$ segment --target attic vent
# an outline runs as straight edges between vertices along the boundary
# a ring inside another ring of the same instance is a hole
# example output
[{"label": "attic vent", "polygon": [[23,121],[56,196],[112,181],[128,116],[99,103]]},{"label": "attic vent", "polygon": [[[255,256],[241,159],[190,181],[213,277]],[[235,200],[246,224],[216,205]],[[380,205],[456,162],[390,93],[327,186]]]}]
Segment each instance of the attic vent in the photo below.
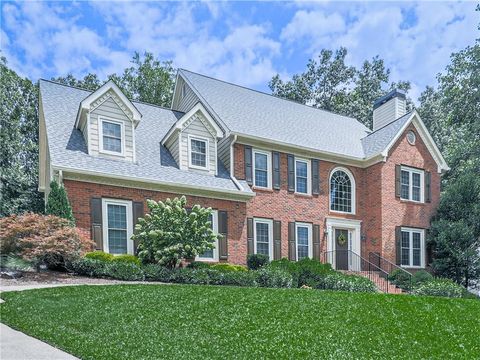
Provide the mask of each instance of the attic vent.
[{"label": "attic vent", "polygon": [[415,145],[416,137],[415,132],[413,131],[409,131],[407,134],[407,140],[410,145]]}]

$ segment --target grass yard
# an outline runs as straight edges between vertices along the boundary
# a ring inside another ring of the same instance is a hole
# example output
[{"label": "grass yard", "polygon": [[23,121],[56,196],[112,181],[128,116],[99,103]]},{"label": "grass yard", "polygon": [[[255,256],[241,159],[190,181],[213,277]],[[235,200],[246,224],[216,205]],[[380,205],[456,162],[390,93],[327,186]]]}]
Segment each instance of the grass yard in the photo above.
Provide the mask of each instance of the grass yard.
[{"label": "grass yard", "polygon": [[249,288],[178,285],[118,285],[114,286],[80,286],[5,293],[0,295],[7,302],[0,305],[2,322],[84,359],[148,359],[171,358],[181,359],[242,358],[332,358],[339,359],[370,358],[395,359],[399,358],[480,359],[480,301],[472,300],[318,291],[313,290]]}]

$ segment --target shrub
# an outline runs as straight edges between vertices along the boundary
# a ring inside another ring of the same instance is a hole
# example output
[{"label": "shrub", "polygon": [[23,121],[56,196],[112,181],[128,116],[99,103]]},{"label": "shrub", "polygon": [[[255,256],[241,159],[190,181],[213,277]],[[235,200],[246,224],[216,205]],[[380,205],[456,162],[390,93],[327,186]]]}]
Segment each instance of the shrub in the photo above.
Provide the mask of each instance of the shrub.
[{"label": "shrub", "polygon": [[111,261],[116,262],[132,263],[138,266],[140,266],[140,260],[136,256],[128,254],[120,254],[122,255],[113,256],[111,260]]},{"label": "shrub", "polygon": [[291,288],[293,283],[293,279],[291,274],[284,270],[277,268],[273,268],[265,267],[258,270],[258,275],[257,280],[259,287],[282,288]]},{"label": "shrub", "polygon": [[178,266],[182,259],[190,259],[214,247],[214,243],[218,237],[212,230],[210,221],[211,209],[202,207],[195,204],[189,213],[186,208],[186,198],[183,196],[172,200],[168,199],[164,202],[147,201],[150,212],[138,220],[136,227],[136,233],[132,238],[139,241],[138,255],[142,263],[157,263],[172,268]]},{"label": "shrub", "polygon": [[132,281],[144,280],[144,274],[141,267],[131,262],[113,261],[105,264],[105,272],[104,276],[106,276],[114,279]]},{"label": "shrub", "polygon": [[69,263],[82,255],[93,246],[93,242],[84,236],[75,228],[71,227],[69,221],[56,216],[27,213],[22,215],[14,215],[0,219],[0,252],[6,255],[19,256],[28,261],[37,267],[41,264],[45,264],[52,269],[64,269]]},{"label": "shrub", "polygon": [[15,271],[31,271],[32,267],[30,262],[26,261],[19,257],[6,255],[1,255],[0,258],[0,268]]},{"label": "shrub", "polygon": [[268,265],[269,261],[269,257],[267,255],[259,254],[251,254],[247,256],[247,266],[249,270],[257,270],[262,267]]},{"label": "shrub", "polygon": [[274,268],[282,269],[290,273],[293,278],[293,283],[295,287],[301,287],[304,285],[311,287],[316,287],[317,285],[326,275],[334,272],[330,264],[321,262],[313,259],[305,258],[297,262],[294,262],[284,259],[273,261],[269,264],[269,267]]},{"label": "shrub", "polygon": [[347,291],[352,292],[377,292],[377,289],[374,283],[368,279],[360,276],[352,275],[346,275],[341,273],[335,272],[327,274],[318,281],[315,288],[325,290]]},{"label": "shrub", "polygon": [[108,262],[113,260],[114,256],[114,255],[100,251],[92,251],[94,252],[90,252],[86,253],[84,257],[86,258],[99,260]]},{"label": "shrub", "polygon": [[226,272],[222,274],[222,281],[219,285],[241,286],[252,287],[257,287],[258,285],[257,281],[258,273],[257,271],[238,271],[234,272]]},{"label": "shrub", "polygon": [[400,269],[395,269],[388,275],[387,279],[392,283],[398,287],[404,290],[410,290],[411,287],[413,282],[412,276],[410,275],[406,272]]},{"label": "shrub", "polygon": [[165,282],[169,282],[171,279],[171,273],[172,271],[163,266],[156,264],[147,264],[141,267],[144,273],[144,276],[145,280],[154,281]]},{"label": "shrub", "polygon": [[85,276],[96,277],[101,277],[106,276],[107,270],[106,266],[108,263],[104,261],[96,259],[86,258],[85,257],[73,261],[70,266],[70,270],[79,275]]},{"label": "shrub", "polygon": [[234,271],[232,272],[241,271],[247,271],[247,270],[244,266],[231,264],[225,263],[217,263],[219,264],[214,264],[209,267],[212,269],[217,270],[223,272],[229,272]]},{"label": "shrub", "polygon": [[420,284],[414,288],[412,292],[414,295],[435,296],[440,296],[444,297],[457,298],[466,297],[467,293],[466,289],[460,285],[449,279],[435,279]]},{"label": "shrub", "polygon": [[55,180],[50,183],[50,190],[47,201],[46,208],[46,215],[52,215],[57,216],[65,219],[69,221],[71,225],[75,225],[75,218],[74,220],[72,209],[69,202],[65,188],[57,183]]},{"label": "shrub", "polygon": [[434,279],[432,275],[428,272],[424,270],[420,270],[413,274],[412,283],[413,285],[417,285],[430,281]]},{"label": "shrub", "polygon": [[204,268],[209,268],[210,266],[210,264],[205,262],[197,261],[193,261],[187,265],[187,268],[195,269]]}]

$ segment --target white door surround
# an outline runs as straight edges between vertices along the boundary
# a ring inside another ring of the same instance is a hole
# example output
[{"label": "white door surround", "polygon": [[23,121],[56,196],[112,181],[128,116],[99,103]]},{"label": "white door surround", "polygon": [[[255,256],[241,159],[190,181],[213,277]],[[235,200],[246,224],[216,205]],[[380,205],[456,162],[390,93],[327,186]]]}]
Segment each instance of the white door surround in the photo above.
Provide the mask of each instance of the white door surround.
[{"label": "white door surround", "polygon": [[[361,220],[343,219],[344,218],[327,217],[326,220],[327,242],[327,249],[326,247],[327,254],[332,254],[326,258],[332,265],[335,269],[335,256],[330,252],[336,250],[335,245],[335,229],[343,229],[348,230],[349,234],[348,246],[348,250],[351,250],[352,252],[361,256]],[[350,267],[354,267],[349,270],[358,271],[361,269],[354,269],[360,266],[357,260],[352,263],[350,260],[349,263]]]}]

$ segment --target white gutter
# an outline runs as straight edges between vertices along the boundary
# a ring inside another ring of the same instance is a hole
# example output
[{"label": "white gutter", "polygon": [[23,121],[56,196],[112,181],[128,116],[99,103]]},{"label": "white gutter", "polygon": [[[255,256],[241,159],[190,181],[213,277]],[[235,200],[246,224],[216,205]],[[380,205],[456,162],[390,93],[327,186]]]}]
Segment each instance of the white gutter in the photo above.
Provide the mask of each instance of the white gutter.
[{"label": "white gutter", "polygon": [[238,188],[239,190],[244,191],[244,189],[242,185],[239,182],[234,175],[234,143],[235,145],[237,139],[237,135],[233,135],[233,139],[230,145],[230,176],[232,180]]}]

